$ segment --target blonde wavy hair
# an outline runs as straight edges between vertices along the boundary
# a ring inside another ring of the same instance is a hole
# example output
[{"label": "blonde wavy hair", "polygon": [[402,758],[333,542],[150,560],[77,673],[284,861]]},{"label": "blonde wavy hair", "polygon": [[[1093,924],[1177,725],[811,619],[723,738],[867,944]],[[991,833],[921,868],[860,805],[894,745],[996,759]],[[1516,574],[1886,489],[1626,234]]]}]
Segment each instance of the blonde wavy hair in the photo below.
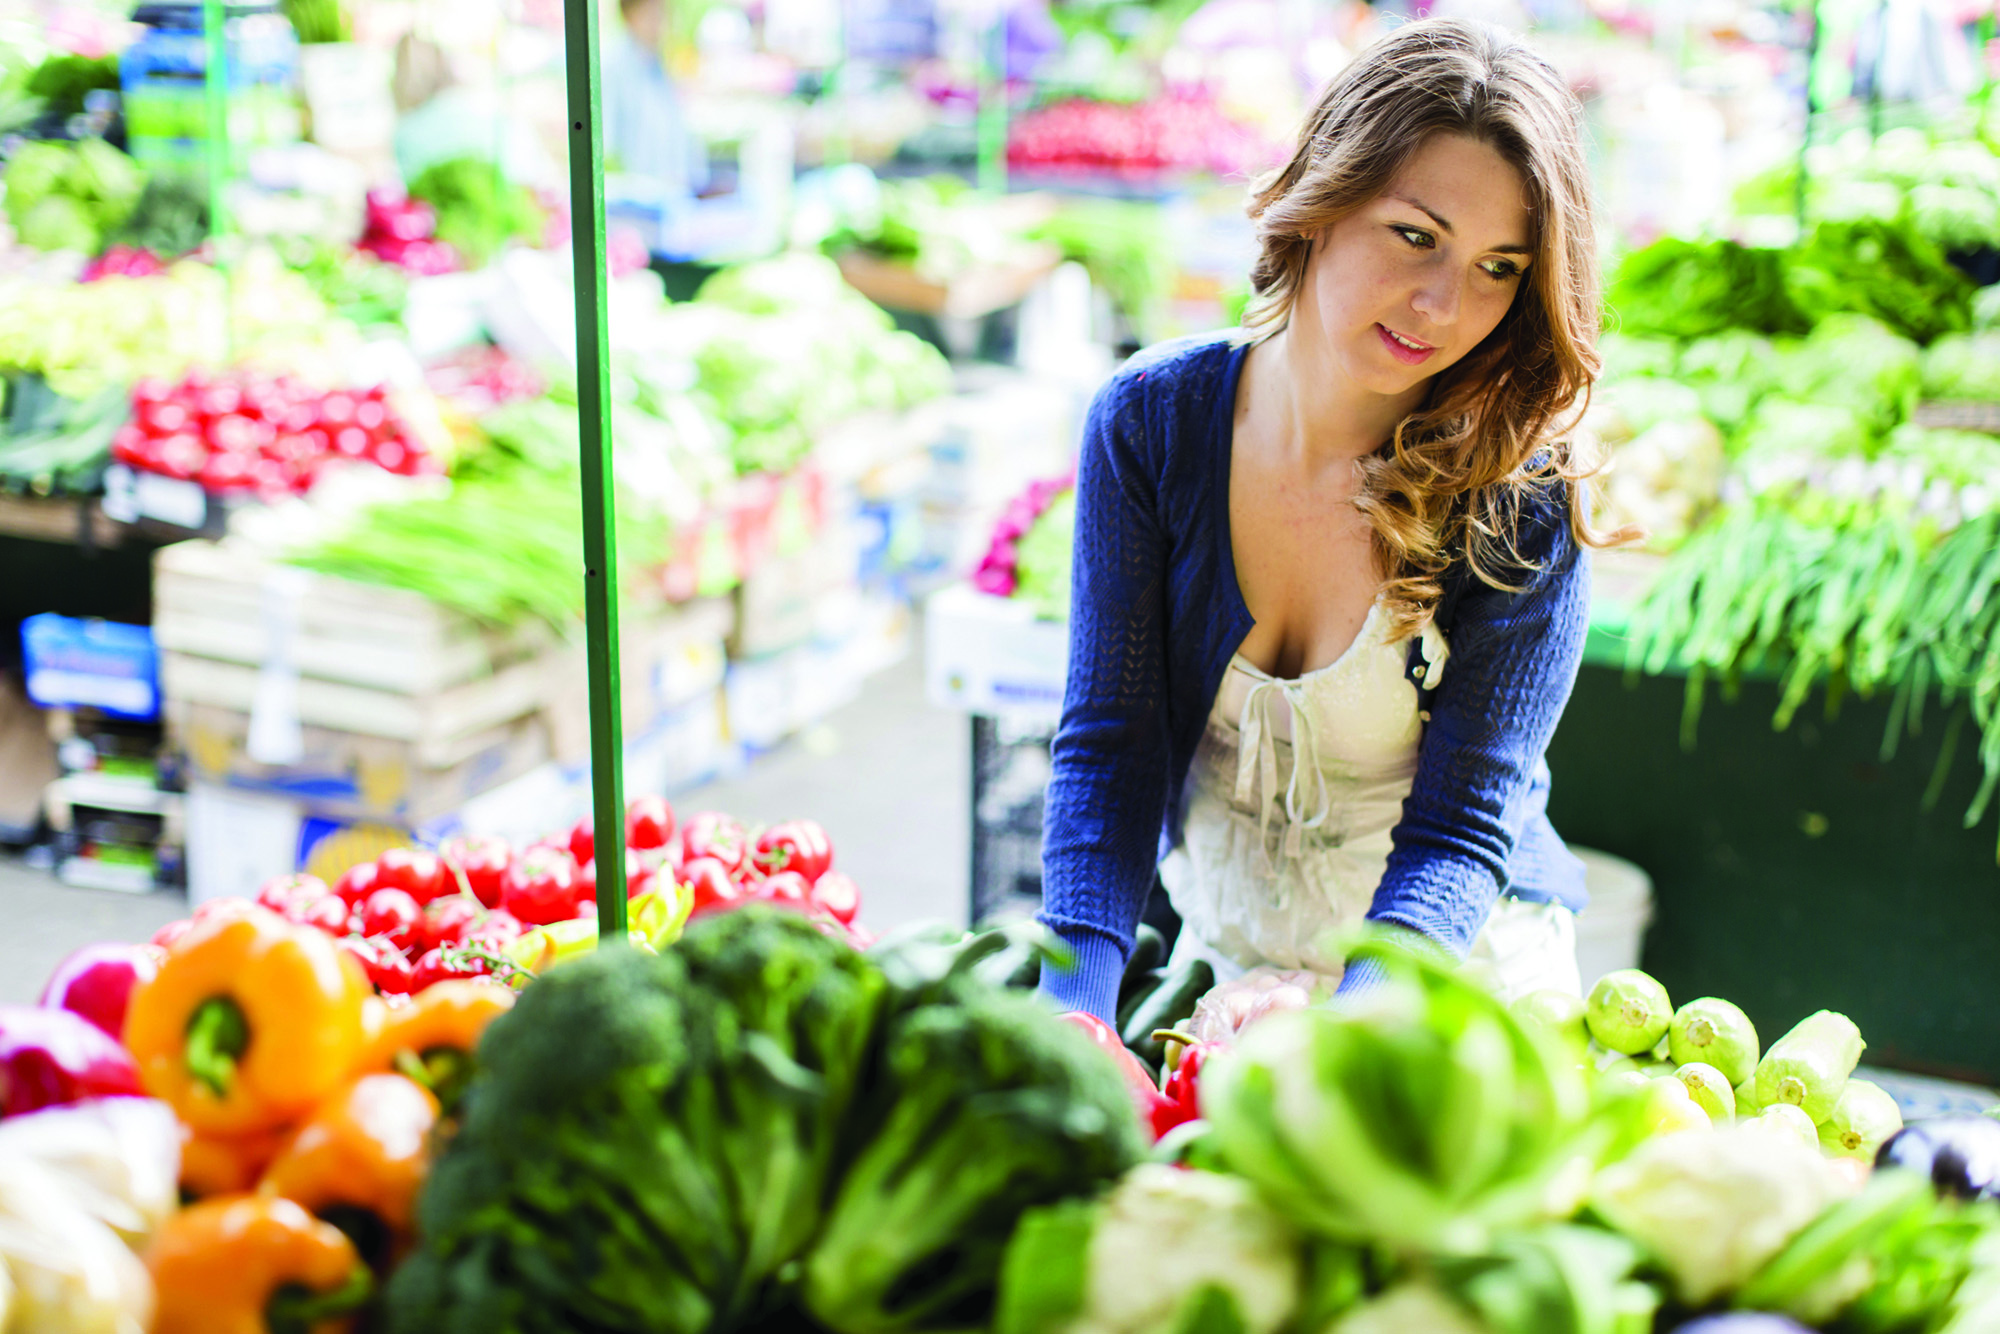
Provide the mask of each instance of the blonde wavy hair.
[{"label": "blonde wavy hair", "polygon": [[1503,590],[1529,565],[1518,553],[1515,530],[1522,502],[1533,492],[1567,483],[1568,520],[1578,542],[1604,547],[1630,534],[1599,534],[1589,522],[1595,452],[1574,433],[1602,364],[1596,351],[1601,299],[1579,105],[1559,75],[1525,44],[1496,27],[1438,18],[1401,26],[1366,49],[1328,87],[1304,124],[1291,162],[1253,182],[1249,209],[1262,250],[1250,274],[1254,296],[1243,322],[1257,341],[1283,330],[1302,291],[1316,239],[1333,224],[1383,194],[1413,154],[1435,134],[1465,135],[1493,148],[1521,174],[1533,209],[1535,256],[1522,291],[1492,333],[1460,361],[1434,377],[1423,405],[1399,423],[1390,442],[1360,462],[1361,481],[1353,503],[1371,523],[1376,561],[1388,575],[1383,597],[1397,638],[1408,638],[1431,620],[1441,596],[1444,574],[1459,553],[1479,580]]}]

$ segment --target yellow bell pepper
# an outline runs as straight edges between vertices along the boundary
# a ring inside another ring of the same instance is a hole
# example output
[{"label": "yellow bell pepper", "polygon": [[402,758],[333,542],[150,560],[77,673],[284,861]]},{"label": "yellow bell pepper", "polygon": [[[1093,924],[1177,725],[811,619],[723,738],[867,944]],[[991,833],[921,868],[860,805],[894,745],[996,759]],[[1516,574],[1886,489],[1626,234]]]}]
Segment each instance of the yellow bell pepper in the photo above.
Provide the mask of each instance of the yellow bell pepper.
[{"label": "yellow bell pepper", "polygon": [[240,1136],[285,1125],[305,1115],[352,1074],[364,1040],[363,1002],[371,990],[360,966],[321,931],[293,924],[260,908],[198,924],[171,948],[156,977],[134,991],[124,1033],[147,1092],[168,1102],[187,1125],[209,1135]]}]

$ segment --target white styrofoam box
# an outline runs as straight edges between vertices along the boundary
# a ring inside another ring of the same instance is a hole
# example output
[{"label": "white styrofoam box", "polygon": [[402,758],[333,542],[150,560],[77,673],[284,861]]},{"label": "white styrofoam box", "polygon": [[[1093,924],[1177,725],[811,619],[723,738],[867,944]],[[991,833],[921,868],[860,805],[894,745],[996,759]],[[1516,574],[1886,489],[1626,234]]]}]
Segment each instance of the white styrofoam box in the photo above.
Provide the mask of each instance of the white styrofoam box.
[{"label": "white styrofoam box", "polygon": [[1002,504],[1032,481],[1061,472],[1074,455],[1082,409],[1088,399],[1076,386],[1014,371],[982,372],[940,409],[940,427],[930,447],[932,467],[922,490],[925,503],[942,508]]},{"label": "white styrofoam box", "polygon": [[926,694],[935,705],[1052,726],[1059,717],[1067,673],[1068,624],[1038,619],[1026,604],[983,594],[962,583],[932,594],[926,605]]},{"label": "white styrofoam box", "polygon": [[680,706],[663,717],[658,732],[662,754],[660,792],[670,796],[719,777],[736,769],[741,763],[741,752],[730,740],[726,727],[722,693],[719,689]]},{"label": "white styrofoam box", "polygon": [[265,880],[292,871],[297,863],[302,809],[296,801],[197,781],[189,785],[186,806],[186,856],[189,902],[192,907],[212,899],[232,896],[253,897]]},{"label": "white styrofoam box", "polygon": [[1576,944],[1580,983],[1586,994],[1598,979],[1610,971],[1639,967],[1645,931],[1653,918],[1652,880],[1641,868],[1626,860],[1594,849],[1572,846],[1571,851],[1584,863],[1589,904],[1576,920]]},{"label": "white styrofoam box", "polygon": [[806,650],[792,649],[758,658],[732,661],[725,686],[728,733],[733,740],[756,751],[773,748],[796,729],[797,681],[806,658]]}]

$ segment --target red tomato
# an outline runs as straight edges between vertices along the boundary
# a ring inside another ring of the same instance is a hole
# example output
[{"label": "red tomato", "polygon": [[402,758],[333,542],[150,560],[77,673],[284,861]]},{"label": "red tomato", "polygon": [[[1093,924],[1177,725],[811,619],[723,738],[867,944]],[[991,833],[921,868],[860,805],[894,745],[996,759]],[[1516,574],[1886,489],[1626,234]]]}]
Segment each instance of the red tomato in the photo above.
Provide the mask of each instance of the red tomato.
[{"label": "red tomato", "polygon": [[626,841],[629,847],[644,850],[664,847],[675,832],[676,818],[673,809],[663,796],[644,796],[630,803],[627,808]]},{"label": "red tomato", "polygon": [[591,862],[594,857],[594,837],[592,816],[586,815],[573,827],[568,837],[568,848],[572,857],[580,866]]},{"label": "red tomato", "polygon": [[295,902],[325,897],[331,892],[325,882],[315,876],[299,873],[274,878],[265,882],[258,891],[254,901],[260,906],[282,914]]},{"label": "red tomato", "polygon": [[811,900],[811,887],[801,875],[793,871],[780,871],[772,874],[752,888],[750,896],[756,900],[806,912],[813,906]]},{"label": "red tomato", "polygon": [[420,935],[421,946],[425,949],[462,943],[470,930],[487,914],[478,901],[462,894],[453,894],[434,900],[422,909],[423,917]]},{"label": "red tomato", "polygon": [[414,969],[405,953],[389,941],[380,938],[349,935],[338,939],[337,944],[360,962],[372,985],[384,995],[407,995],[412,989]]},{"label": "red tomato", "polygon": [[437,854],[426,850],[405,848],[392,848],[382,854],[376,861],[378,886],[400,889],[409,894],[420,906],[456,888]]},{"label": "red tomato", "polygon": [[795,871],[810,883],[817,881],[831,866],[833,855],[832,843],[821,825],[809,819],[781,823],[765,830],[756,840],[754,861],[765,872]]},{"label": "red tomato", "polygon": [[365,936],[385,938],[399,950],[407,951],[423,942],[424,908],[408,893],[398,888],[382,888],[374,891],[363,902],[358,913],[360,933]]},{"label": "red tomato", "polygon": [[[650,881],[654,870],[637,853],[629,849],[625,852],[625,873],[628,898],[635,897],[642,893]],[[578,874],[578,897],[582,900],[596,900],[596,864],[593,860],[584,864]]]},{"label": "red tomato", "polygon": [[497,950],[519,939],[527,929],[519,919],[502,909],[490,909],[467,929],[460,944],[480,944],[488,948]]},{"label": "red tomato", "polygon": [[334,883],[332,891],[352,909],[380,884],[377,864],[371,861],[361,863],[348,869]]},{"label": "red tomato", "polygon": [[342,900],[330,893],[317,898],[305,900],[294,900],[280,913],[285,919],[300,925],[310,926],[335,936],[346,934],[349,924],[349,910]]},{"label": "red tomato", "polygon": [[842,872],[829,871],[821,876],[812,886],[811,897],[814,905],[826,911],[844,924],[851,924],[858,913],[860,902],[859,890],[851,877]]},{"label": "red tomato", "polygon": [[513,975],[518,969],[493,951],[480,945],[469,945],[437,947],[426,952],[416,961],[413,972],[412,993],[420,992],[436,982],[457,979],[497,978],[503,980]]},{"label": "red tomato", "polygon": [[710,857],[691,858],[683,867],[681,877],[692,893],[692,916],[733,907],[744,899],[744,892],[730,877],[728,869],[722,862]]},{"label": "red tomato", "polygon": [[685,859],[689,862],[702,858],[710,858],[720,862],[732,879],[741,879],[747,869],[749,846],[743,826],[732,817],[721,812],[699,812],[689,817],[682,831],[682,839]]},{"label": "red tomato", "polygon": [[[448,839],[439,850],[448,872],[453,868],[464,877],[466,885],[482,904],[490,908],[499,906],[502,882],[512,859],[511,849],[504,839],[488,836],[471,836]],[[448,874],[448,881],[455,885],[457,876]]]},{"label": "red tomato", "polygon": [[502,907],[524,923],[545,924],[573,917],[577,899],[576,867],[566,851],[555,849],[530,849],[508,872],[503,882]]}]

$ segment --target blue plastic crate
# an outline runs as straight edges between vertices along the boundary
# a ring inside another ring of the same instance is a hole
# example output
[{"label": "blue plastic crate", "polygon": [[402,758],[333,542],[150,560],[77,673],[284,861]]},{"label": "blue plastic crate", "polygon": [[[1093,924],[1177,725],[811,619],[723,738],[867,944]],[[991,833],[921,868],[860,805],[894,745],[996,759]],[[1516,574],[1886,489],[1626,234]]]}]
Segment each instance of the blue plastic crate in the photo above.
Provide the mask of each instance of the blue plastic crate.
[{"label": "blue plastic crate", "polygon": [[96,620],[85,620],[47,613],[27,618],[21,623],[27,694],[40,707],[92,707],[118,718],[150,722],[160,717],[159,657],[150,628]]}]

